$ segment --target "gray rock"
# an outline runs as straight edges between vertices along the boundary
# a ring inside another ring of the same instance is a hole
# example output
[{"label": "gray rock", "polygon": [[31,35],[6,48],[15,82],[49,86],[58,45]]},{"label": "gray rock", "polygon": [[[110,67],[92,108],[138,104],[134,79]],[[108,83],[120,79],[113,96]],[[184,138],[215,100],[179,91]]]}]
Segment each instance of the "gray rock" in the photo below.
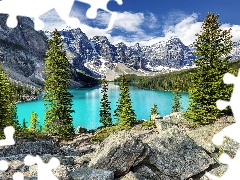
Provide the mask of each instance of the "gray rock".
[{"label": "gray rock", "polygon": [[53,157],[57,158],[60,162],[61,165],[73,165],[74,163],[74,158],[70,156],[62,156],[55,154],[53,155],[49,154],[44,154],[46,155],[42,155],[41,157],[43,161],[43,162],[48,163],[52,157]]},{"label": "gray rock", "polygon": [[155,119],[155,123],[158,131],[161,132],[167,130],[167,129],[172,127],[174,126],[179,127],[185,125],[185,126],[189,126],[190,124],[187,120],[182,117],[182,113],[180,112],[176,112],[164,117],[161,119]]},{"label": "gray rock", "polygon": [[134,168],[134,174],[136,174],[136,177],[140,180],[149,180],[147,179],[156,180],[160,180],[160,179],[150,168],[145,165],[141,165],[138,167]]},{"label": "gray rock", "polygon": [[139,180],[136,176],[131,170],[130,172],[125,175],[124,177],[120,178],[120,180]]},{"label": "gray rock", "polygon": [[29,167],[30,166],[25,165],[23,161],[15,160],[8,162],[9,165],[11,169],[16,170],[21,170],[19,171],[24,172],[28,171]]},{"label": "gray rock", "polygon": [[75,134],[80,134],[88,132],[87,131],[87,129],[83,127],[79,126],[78,125],[75,131]]},{"label": "gray rock", "polygon": [[161,119],[163,118],[159,115],[155,114],[153,115],[151,115],[151,120],[154,120]]},{"label": "gray rock", "polygon": [[[53,173],[56,177],[61,178],[67,178],[69,173],[66,166],[64,165],[59,165],[58,167],[52,170]],[[33,166],[29,166],[29,176],[32,177],[38,177],[38,166],[36,165],[31,165]]]},{"label": "gray rock", "polygon": [[210,165],[214,164],[214,160],[199,146],[190,138],[179,130],[178,128],[174,127],[168,129],[164,132],[153,138],[145,142],[151,147],[151,152],[149,155],[149,163],[156,166],[163,174],[168,176],[175,177],[182,180],[192,176],[201,172],[208,168]]},{"label": "gray rock", "polygon": [[65,165],[61,165],[59,166],[55,169],[52,170],[53,173],[56,177],[61,178],[59,177],[64,178],[68,178],[68,173],[69,175],[67,167]]},{"label": "gray rock", "polygon": [[222,149],[224,153],[228,154],[231,158],[235,158],[233,157],[235,156],[237,151],[239,148],[240,147],[238,142],[234,141],[234,140],[227,137],[225,137],[223,142],[221,146],[221,150]]},{"label": "gray rock", "polygon": [[13,156],[13,155],[26,154],[36,155],[49,154],[56,154],[60,151],[59,150],[55,142],[53,141],[46,141],[40,140],[42,141],[30,142],[24,142],[20,143],[10,146],[4,146],[0,147],[1,151],[0,152],[0,157]]},{"label": "gray rock", "polygon": [[89,167],[91,167],[108,170],[114,171],[115,176],[121,176],[127,173],[131,167],[135,166],[140,162],[148,155],[150,151],[149,147],[140,140],[140,139],[129,132],[124,130],[125,131],[120,131],[109,136],[101,143],[99,149],[97,150],[95,155],[89,164]]},{"label": "gray rock", "polygon": [[74,180],[113,180],[114,178],[114,173],[112,171],[97,169],[85,167],[82,167],[73,171],[69,174],[69,179]]}]

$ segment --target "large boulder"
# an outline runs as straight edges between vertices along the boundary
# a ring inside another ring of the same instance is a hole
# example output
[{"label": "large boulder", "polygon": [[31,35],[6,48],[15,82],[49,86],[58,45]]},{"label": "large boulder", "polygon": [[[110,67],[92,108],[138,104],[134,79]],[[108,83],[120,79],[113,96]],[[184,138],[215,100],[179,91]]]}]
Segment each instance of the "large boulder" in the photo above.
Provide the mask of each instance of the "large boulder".
[{"label": "large boulder", "polygon": [[149,154],[150,150],[148,146],[142,142],[139,138],[128,131],[123,130],[125,131],[120,131],[112,134],[103,141],[100,145],[99,149],[97,150],[95,155],[89,164],[89,167],[92,167],[101,169],[110,170],[114,172],[115,176],[120,176],[124,175],[129,171],[131,167],[135,166],[140,162]]},{"label": "large boulder", "polygon": [[153,120],[155,120],[155,124],[157,128],[158,131],[161,132],[167,130],[167,129],[172,127],[174,126],[178,127],[182,129],[188,127],[192,126],[191,125],[187,120],[182,117],[183,113],[179,112],[174,112],[176,113],[173,113],[162,118],[157,118]]},{"label": "large boulder", "polygon": [[153,165],[163,173],[164,175],[176,178],[182,180],[190,177],[204,171],[211,165],[215,163],[213,159],[206,153],[204,149],[199,146],[190,138],[182,132],[175,126],[168,129],[157,136],[145,142],[151,147],[151,152],[149,155],[148,163]]}]

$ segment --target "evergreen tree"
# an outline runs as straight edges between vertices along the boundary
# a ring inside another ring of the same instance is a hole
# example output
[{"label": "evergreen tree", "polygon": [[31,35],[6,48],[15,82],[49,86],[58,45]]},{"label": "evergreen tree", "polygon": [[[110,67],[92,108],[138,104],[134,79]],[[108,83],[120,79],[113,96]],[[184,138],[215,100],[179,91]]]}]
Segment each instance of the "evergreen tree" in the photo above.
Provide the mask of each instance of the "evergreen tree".
[{"label": "evergreen tree", "polygon": [[123,73],[120,83],[120,96],[117,103],[117,107],[115,111],[114,112],[114,116],[116,117],[116,121],[120,126],[127,127],[131,127],[136,120],[136,115],[133,109],[132,108],[132,104],[129,91],[128,84],[126,80],[125,76]]},{"label": "evergreen tree", "polygon": [[103,94],[100,104],[101,104],[100,111],[100,122],[104,124],[104,126],[111,126],[112,124],[112,120],[110,110],[111,110],[110,103],[108,100],[108,96],[107,91],[108,93],[108,87],[107,87],[108,85],[106,79],[106,77],[104,77],[104,79],[102,81],[103,89],[102,87],[101,93]]},{"label": "evergreen tree", "polygon": [[181,77],[177,76],[176,78],[175,87],[176,90],[172,93],[174,94],[173,101],[172,109],[171,113],[176,112],[180,112],[182,109],[180,100],[182,97],[182,96],[179,91],[181,90],[179,89],[182,89],[183,80],[179,78]]},{"label": "evergreen tree", "polygon": [[4,133],[4,128],[8,126],[12,126],[16,129],[14,130],[18,130],[19,126],[19,124],[17,118],[17,117],[16,98],[8,75],[7,75],[3,69],[1,62],[0,65],[0,136],[3,137],[4,137],[3,131]]},{"label": "evergreen tree", "polygon": [[196,60],[194,62],[197,67],[195,73],[191,75],[191,86],[189,90],[190,96],[190,101],[189,106],[185,114],[185,118],[192,122],[199,124],[208,124],[212,122],[224,113],[216,108],[216,100],[221,99],[229,100],[231,94],[231,90],[230,86],[223,83],[223,75],[228,72],[230,72],[229,64],[228,62],[229,58],[228,53],[230,53],[233,44],[231,40],[230,30],[221,30],[220,27],[221,25],[218,21],[219,15],[215,15],[214,13],[208,13],[202,25],[201,33],[196,35],[197,39],[195,44],[196,50],[196,54],[199,58]]},{"label": "evergreen tree", "polygon": [[22,127],[23,129],[27,128],[26,121],[25,117],[23,120]]},{"label": "evergreen tree", "polygon": [[44,130],[49,133],[58,133],[59,137],[67,139],[71,137],[74,133],[74,128],[72,123],[73,117],[72,119],[71,113],[75,111],[72,108],[72,99],[73,95],[67,91],[70,86],[70,71],[69,64],[68,60],[66,56],[66,52],[63,48],[63,43],[59,32],[55,29],[52,35],[52,39],[49,39],[48,41],[50,49],[46,53],[45,65],[45,69],[44,73],[46,74],[45,86],[44,87],[45,93],[43,96],[44,101],[46,102],[45,106],[46,106],[44,126]]},{"label": "evergreen tree", "polygon": [[175,91],[172,93],[174,94],[173,101],[172,109],[171,113],[176,112],[180,112],[182,109],[180,100],[182,97],[183,96],[179,93],[181,92]]},{"label": "evergreen tree", "polygon": [[37,113],[34,111],[32,111],[32,113],[30,117],[30,124],[29,129],[32,130],[37,130],[37,126],[39,126],[39,119]]},{"label": "evergreen tree", "polygon": [[157,109],[157,105],[155,103],[151,109],[151,113],[149,118],[151,121],[151,116],[154,115],[159,115],[159,113]]}]

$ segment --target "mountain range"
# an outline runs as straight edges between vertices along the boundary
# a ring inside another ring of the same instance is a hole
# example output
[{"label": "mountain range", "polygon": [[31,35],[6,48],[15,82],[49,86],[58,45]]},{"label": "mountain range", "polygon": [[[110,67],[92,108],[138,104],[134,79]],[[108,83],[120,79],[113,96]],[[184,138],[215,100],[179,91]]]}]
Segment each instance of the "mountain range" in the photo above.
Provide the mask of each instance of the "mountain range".
[{"label": "mountain range", "polygon": [[[169,40],[156,43],[149,46],[142,46],[138,43],[132,46],[128,46],[123,43],[113,44],[104,36],[96,36],[89,38],[80,28],[74,29],[68,28],[59,31],[63,39],[65,49],[70,63],[71,73],[71,85],[78,87],[84,85],[84,84],[79,77],[79,72],[97,78],[99,78],[106,75],[108,80],[112,80],[124,72],[139,75],[153,75],[186,68],[191,68],[196,57],[193,52],[195,51],[194,44],[187,46],[183,44],[179,38],[175,37],[169,39]],[[43,72],[44,68],[44,61],[45,53],[48,49],[48,44],[46,40],[50,38],[51,32],[49,31],[35,31],[33,21],[27,17],[18,17],[18,26],[13,29],[6,27],[6,20],[8,15],[0,14],[0,61],[3,62],[4,68],[8,69],[11,78],[22,83],[39,87],[43,86],[44,76]],[[240,57],[240,41],[234,42],[234,46],[231,52],[232,60]]]}]

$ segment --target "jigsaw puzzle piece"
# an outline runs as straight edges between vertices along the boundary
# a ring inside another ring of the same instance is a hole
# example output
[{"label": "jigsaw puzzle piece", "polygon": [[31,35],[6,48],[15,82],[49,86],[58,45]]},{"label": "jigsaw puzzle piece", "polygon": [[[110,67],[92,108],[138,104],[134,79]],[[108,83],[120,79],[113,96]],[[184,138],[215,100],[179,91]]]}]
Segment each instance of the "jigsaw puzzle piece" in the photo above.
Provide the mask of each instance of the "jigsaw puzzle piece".
[{"label": "jigsaw puzzle piece", "polygon": [[27,155],[24,160],[25,164],[29,166],[34,164],[37,163],[38,167],[38,180],[47,180],[45,179],[52,180],[57,180],[59,179],[55,177],[52,171],[52,169],[53,169],[57,168],[60,164],[60,162],[57,158],[53,157],[52,157],[48,163],[44,163],[41,158],[37,155],[36,157],[29,155]]},{"label": "jigsaw puzzle piece", "polygon": [[13,145],[15,144],[15,142],[13,138],[14,133],[15,131],[13,127],[11,126],[7,126],[9,127],[5,127],[4,130],[4,134],[6,138],[7,139],[1,140],[0,141],[0,146]]},{"label": "jigsaw puzzle piece", "polygon": [[55,0],[4,0],[0,1],[0,13],[10,14],[9,15],[9,17],[7,21],[7,26],[14,28],[18,25],[17,16],[25,16],[29,17],[34,18],[35,28],[36,30],[40,30],[44,28],[44,24],[39,18],[41,15],[53,9],[55,9],[62,20],[64,20],[67,24],[72,26],[73,27],[79,24],[79,20],[76,18],[70,18],[69,15],[73,5],[74,1],[75,0],[63,0],[59,1]]},{"label": "jigsaw puzzle piece", "polygon": [[230,73],[226,73],[223,77],[223,80],[225,84],[235,84],[236,82],[236,78],[237,80],[236,76],[235,76]]},{"label": "jigsaw puzzle piece", "polygon": [[0,163],[0,170],[2,171],[6,171],[8,168],[8,162],[4,160],[1,160]]},{"label": "jigsaw puzzle piece", "polygon": [[59,1],[55,4],[54,8],[62,20],[64,20],[67,24],[73,28],[77,28],[79,24],[80,24],[79,19],[73,17],[69,17],[73,5],[75,0],[61,0],[61,3],[59,3]]},{"label": "jigsaw puzzle piece", "polygon": [[217,100],[216,105],[219,110],[222,110],[229,106],[230,106],[230,102],[222,100]]},{"label": "jigsaw puzzle piece", "polygon": [[238,150],[234,159],[231,159],[227,154],[223,153],[220,157],[219,159],[221,163],[226,164],[228,165],[228,169],[226,173],[220,177],[217,177],[209,173],[204,174],[211,179],[214,180],[238,180],[240,177],[239,167],[240,159],[240,151]]},{"label": "jigsaw puzzle piece", "polygon": [[0,1],[0,13],[10,14],[9,15],[9,17],[7,21],[7,25],[12,28],[14,28],[18,25],[17,16],[26,16],[32,18],[34,18],[35,26],[36,29],[42,29],[44,25],[44,24],[39,18],[39,16],[50,10],[54,8],[54,6],[57,1],[55,0],[8,0],[4,0]]},{"label": "jigsaw puzzle piece", "polygon": [[[113,25],[115,21],[117,16],[117,12],[113,12],[108,9],[107,6],[107,5],[110,0],[77,0],[80,2],[86,3],[90,5],[91,7],[87,10],[86,15],[89,19],[93,19],[97,17],[97,13],[98,9],[101,9],[107,12],[111,13],[111,17],[108,25],[107,30],[109,30],[113,28]],[[114,0],[120,5],[122,5],[123,4],[122,0]]]},{"label": "jigsaw puzzle piece", "polygon": [[24,178],[23,173],[19,172],[17,172],[13,174],[13,180],[24,180]]}]

